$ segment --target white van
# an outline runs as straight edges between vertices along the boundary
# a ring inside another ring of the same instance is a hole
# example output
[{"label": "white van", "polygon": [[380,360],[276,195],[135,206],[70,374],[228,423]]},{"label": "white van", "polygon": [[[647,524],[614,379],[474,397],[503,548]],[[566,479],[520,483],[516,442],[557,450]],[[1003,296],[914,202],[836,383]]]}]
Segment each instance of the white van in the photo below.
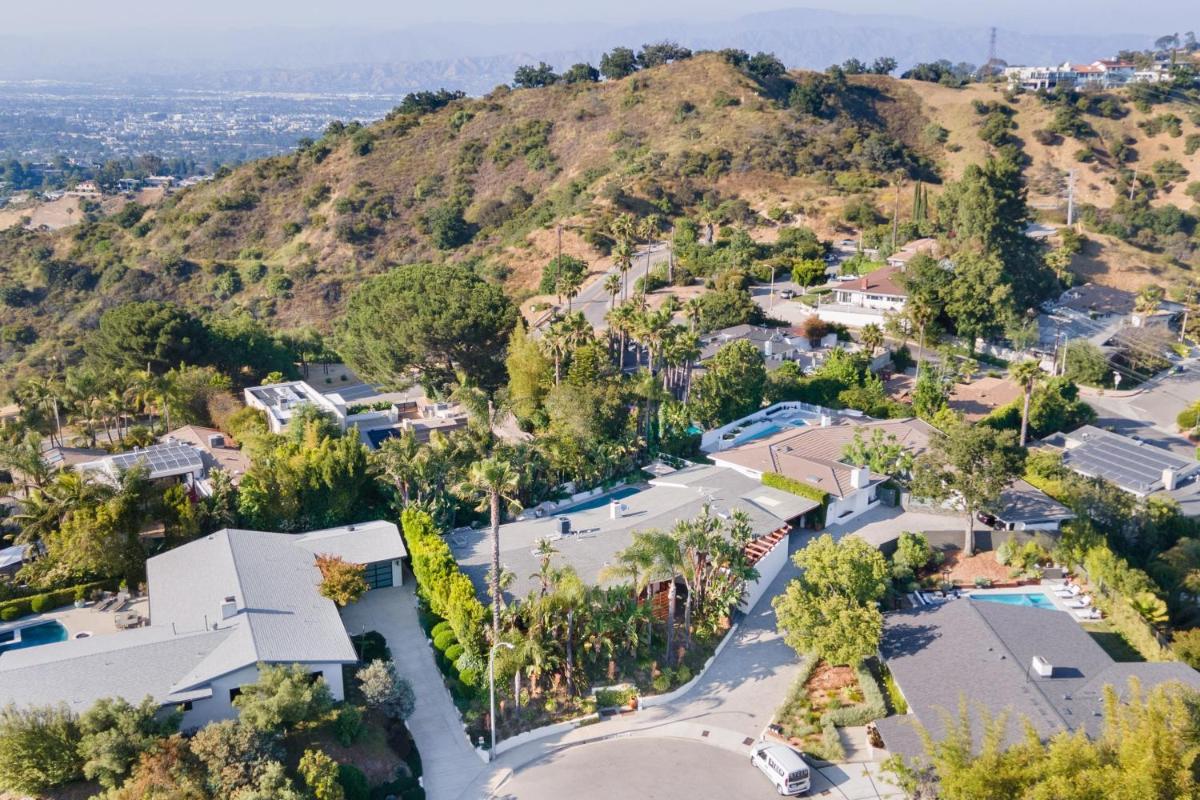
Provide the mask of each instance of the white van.
[{"label": "white van", "polygon": [[806,793],[810,787],[810,768],[802,756],[797,752],[786,745],[761,742],[752,750],[751,764],[757,766],[774,784],[779,794],[791,796]]}]

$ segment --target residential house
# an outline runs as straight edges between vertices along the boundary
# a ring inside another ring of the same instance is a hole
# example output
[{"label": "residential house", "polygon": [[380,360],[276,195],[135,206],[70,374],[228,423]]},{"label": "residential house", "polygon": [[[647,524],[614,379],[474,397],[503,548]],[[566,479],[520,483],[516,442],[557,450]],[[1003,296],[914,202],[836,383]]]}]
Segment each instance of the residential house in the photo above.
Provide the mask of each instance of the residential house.
[{"label": "residential house", "polygon": [[929,238],[922,238],[904,244],[895,252],[885,259],[886,265],[903,268],[915,257],[922,254],[933,256],[937,252],[938,244],[937,239]]},{"label": "residential house", "polygon": [[63,703],[78,714],[103,697],[121,697],[135,703],[148,695],[161,706],[178,706],[184,710],[183,728],[192,729],[236,715],[232,703],[244,686],[257,682],[260,664],[299,664],[326,680],[335,699],[344,699],[342,668],[358,659],[334,602],[319,594],[321,577],[314,560],[317,554],[332,554],[366,566],[372,588],[392,585],[400,580],[400,560],[407,555],[397,527],[392,523],[380,521],[298,535],[229,529],[214,533],[147,560],[149,626],[0,653],[0,705],[37,706]]},{"label": "residential house", "polygon": [[1159,70],[1138,70],[1132,63],[1113,59],[1100,59],[1087,64],[1073,64],[1069,62],[1050,66],[1007,66],[1003,72],[1011,88],[1020,88],[1029,91],[1053,91],[1059,88],[1072,89],[1111,89],[1123,86],[1130,82],[1146,81],[1159,82]]},{"label": "residential house", "polygon": [[123,473],[134,468],[144,468],[150,481],[180,481],[194,492],[200,494],[199,483],[204,479],[208,472],[202,452],[192,445],[181,442],[168,442],[112,455],[106,455],[97,459],[80,463],[73,467],[80,472],[89,473],[115,485]]},{"label": "residential house", "polygon": [[876,430],[891,438],[915,456],[926,449],[936,429],[919,419],[875,420],[870,418],[838,415],[821,417],[819,423],[792,427],[732,449],[709,454],[713,462],[760,481],[766,473],[775,473],[824,491],[828,496],[826,515],[823,523],[830,526],[844,524],[877,505],[881,499],[877,490],[890,476],[873,473],[867,466],[847,462],[844,452],[858,434],[868,442]]},{"label": "residential house", "polygon": [[[164,444],[182,444],[190,446],[199,452],[206,468],[204,478],[205,484],[213,469],[224,470],[235,486],[251,465],[250,458],[229,435],[217,429],[194,425],[186,425],[174,429],[159,437],[159,441]],[[209,492],[202,490],[205,495]]]},{"label": "residential house", "polygon": [[756,347],[763,356],[767,369],[772,370],[789,361],[798,363],[804,371],[815,367],[821,360],[822,355],[838,345],[837,333],[830,333],[814,343],[797,328],[775,328],[744,324],[719,330],[702,336],[699,364],[701,368],[722,348],[735,341],[748,341]]},{"label": "residential house", "polygon": [[961,703],[968,709],[977,746],[981,743],[983,710],[994,719],[1005,714],[1005,747],[1022,742],[1028,724],[1043,741],[1062,731],[1079,732],[1095,738],[1103,731],[1106,686],[1127,697],[1130,679],[1138,679],[1143,692],[1165,683],[1177,683],[1200,690],[1200,674],[1180,662],[1115,662],[1071,615],[1064,611],[971,599],[955,599],[936,605],[885,614],[881,652],[910,713],[876,721],[875,725],[888,752],[910,758],[924,756],[924,745],[916,726],[921,725],[936,741],[946,734],[946,725],[957,721]]},{"label": "residential house", "polygon": [[449,432],[468,425],[468,417],[458,404],[429,401],[420,390],[381,394],[366,386],[366,395],[358,395],[352,402],[338,392],[320,392],[305,380],[282,383],[246,388],[243,393],[247,405],[265,412],[270,431],[277,433],[287,429],[293,417],[301,407],[313,406],[331,418],[343,432],[356,427],[361,442],[374,450],[386,439],[406,431],[413,432],[418,441],[427,441],[434,431]]},{"label": "residential house", "polygon": [[1042,445],[1061,451],[1064,466],[1084,476],[1104,479],[1118,488],[1139,497],[1161,494],[1176,500],[1187,515],[1200,516],[1200,463],[1196,460],[1139,439],[1115,433],[1090,425],[1085,425],[1069,433],[1057,433],[1042,440]]},{"label": "residential house", "polygon": [[1001,493],[999,504],[1000,511],[991,516],[990,523],[995,530],[1014,531],[1041,531],[1056,532],[1061,530],[1063,524],[1076,516],[1069,508],[1050,497],[1022,479],[1017,479]]},{"label": "residential house", "polygon": [[[820,508],[818,502],[761,485],[761,481],[722,467],[695,465],[651,479],[647,488],[625,490],[547,515],[530,514],[500,527],[501,567],[515,576],[505,595],[510,600],[523,598],[538,587],[539,557],[535,551],[542,540],[549,541],[556,550],[554,565],[569,565],[589,584],[612,583],[602,579],[605,568],[615,564],[617,554],[632,543],[634,532],[654,529],[669,530],[676,521],[696,518],[706,506],[724,520],[737,508],[749,514],[755,538],[751,557],[761,577],[748,589],[743,608],[751,608],[788,559],[788,535],[793,527],[805,524],[806,516]],[[487,575],[491,567],[490,531],[461,528],[447,537],[457,562],[472,580],[481,599],[487,597]]]},{"label": "residential house", "polygon": [[13,545],[8,547],[0,548],[0,578],[11,579],[20,569],[28,559],[31,549],[31,545]]},{"label": "residential house", "polygon": [[948,407],[961,414],[968,421],[975,422],[987,416],[996,410],[1012,403],[1023,396],[1023,390],[1018,384],[1006,378],[985,376],[965,384],[954,384],[948,400]]}]

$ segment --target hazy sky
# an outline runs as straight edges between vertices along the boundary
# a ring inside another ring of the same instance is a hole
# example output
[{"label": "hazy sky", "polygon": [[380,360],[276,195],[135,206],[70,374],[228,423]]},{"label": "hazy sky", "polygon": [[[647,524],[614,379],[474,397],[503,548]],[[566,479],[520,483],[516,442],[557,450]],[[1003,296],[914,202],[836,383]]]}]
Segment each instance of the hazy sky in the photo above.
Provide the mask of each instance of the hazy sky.
[{"label": "hazy sky", "polygon": [[989,2],[946,0],[802,0],[793,3],[770,0],[610,0],[600,3],[575,0],[437,0],[343,0],[339,2],[300,0],[62,0],[30,3],[2,0],[3,32],[12,34],[141,28],[173,30],[184,35],[189,28],[240,28],[270,26],[369,28],[400,28],[415,24],[461,20],[508,22],[537,19],[562,22],[597,21],[623,25],[668,18],[725,18],[763,10],[794,7],[822,8],[850,13],[889,13],[922,16],[952,23],[997,26],[1036,33],[1060,25],[1058,32],[1119,33],[1161,33],[1200,29],[1200,5],[1194,0],[1153,0],[1132,5],[1126,0],[1092,0],[1088,2],[1048,3],[1043,0],[993,0]]}]

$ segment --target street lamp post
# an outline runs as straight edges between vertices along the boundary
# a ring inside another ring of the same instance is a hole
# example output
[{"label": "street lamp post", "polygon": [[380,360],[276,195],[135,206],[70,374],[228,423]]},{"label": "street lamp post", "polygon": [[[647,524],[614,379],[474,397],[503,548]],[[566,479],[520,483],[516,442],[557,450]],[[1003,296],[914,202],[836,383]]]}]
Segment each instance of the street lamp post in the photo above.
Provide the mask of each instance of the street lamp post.
[{"label": "street lamp post", "polygon": [[491,747],[489,751],[489,761],[494,760],[496,744],[496,720],[495,697],[494,659],[497,648],[502,647],[511,650],[515,649],[513,644],[501,641],[493,645],[489,653],[489,688],[490,710],[490,733]]}]

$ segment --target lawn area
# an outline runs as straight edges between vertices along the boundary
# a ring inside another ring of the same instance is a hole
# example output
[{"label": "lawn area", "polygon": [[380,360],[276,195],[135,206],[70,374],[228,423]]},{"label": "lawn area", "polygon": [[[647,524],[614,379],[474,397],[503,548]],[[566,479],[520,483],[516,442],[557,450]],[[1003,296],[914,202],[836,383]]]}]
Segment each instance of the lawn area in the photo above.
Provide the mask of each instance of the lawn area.
[{"label": "lawn area", "polygon": [[1105,620],[1094,621],[1082,623],[1084,628],[1101,647],[1117,662],[1139,662],[1145,660],[1131,644],[1115,629]]}]

